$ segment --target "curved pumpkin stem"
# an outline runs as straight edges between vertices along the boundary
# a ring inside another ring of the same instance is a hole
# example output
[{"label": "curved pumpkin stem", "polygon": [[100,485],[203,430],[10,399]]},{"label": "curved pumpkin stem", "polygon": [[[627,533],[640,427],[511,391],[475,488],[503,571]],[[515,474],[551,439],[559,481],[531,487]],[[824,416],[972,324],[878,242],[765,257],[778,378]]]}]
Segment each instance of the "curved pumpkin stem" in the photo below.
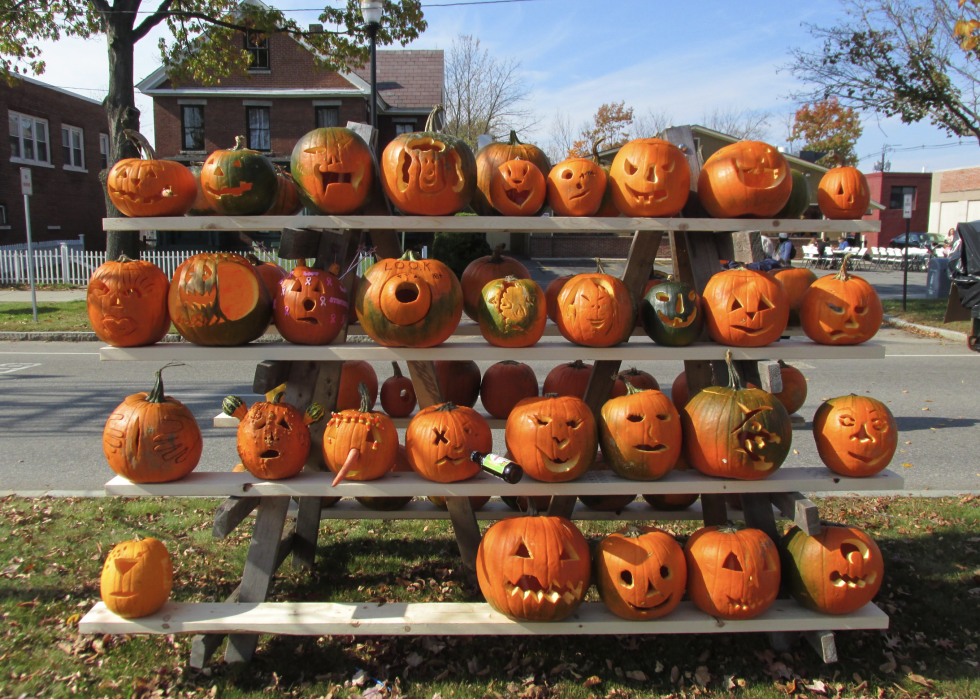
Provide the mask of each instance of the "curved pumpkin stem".
[{"label": "curved pumpkin stem", "polygon": [[248,252],[245,256],[248,261],[254,266],[258,266],[264,262],[259,258],[252,252]]},{"label": "curved pumpkin stem", "polygon": [[841,266],[835,278],[842,281],[848,281],[850,277],[847,269],[850,259],[856,255],[856,253],[846,253],[841,264]]},{"label": "curved pumpkin stem", "polygon": [[116,260],[119,263],[125,263],[134,262],[134,260],[126,255],[125,253],[121,253]]},{"label": "curved pumpkin stem", "polygon": [[400,367],[398,363],[393,361],[392,364],[395,378],[403,378],[403,375],[401,371]]},{"label": "curved pumpkin stem", "polygon": [[244,418],[247,413],[247,408],[243,400],[236,396],[228,396],[222,400],[222,412],[225,414],[236,418],[240,421]]},{"label": "curved pumpkin stem", "polygon": [[284,383],[265,393],[265,398],[267,402],[274,403],[278,403],[281,396],[284,392],[286,387],[286,383]]},{"label": "curved pumpkin stem", "polygon": [[322,405],[314,402],[309,405],[304,415],[303,421],[307,426],[320,420],[324,414],[324,409]]},{"label": "curved pumpkin stem", "polygon": [[596,274],[605,274],[604,268],[602,264],[601,259],[597,257],[598,258],[594,258],[596,262],[597,266]]},{"label": "curved pumpkin stem", "polygon": [[435,127],[435,117],[441,112],[445,112],[444,104],[436,104],[433,108],[427,118],[424,131],[429,132],[440,132]]},{"label": "curved pumpkin stem", "polygon": [[343,465],[332,482],[332,487],[335,487],[343,481],[349,471],[356,465],[360,455],[360,450],[356,448],[351,448]]},{"label": "curved pumpkin stem", "polygon": [[494,248],[491,256],[488,261],[489,264],[498,264],[502,262],[502,252],[506,247],[506,243],[500,243]]},{"label": "curved pumpkin stem", "polygon": [[592,156],[593,160],[596,164],[600,164],[599,152],[598,147],[603,143],[605,139],[598,139],[593,143],[592,148]]},{"label": "curved pumpkin stem", "polygon": [[154,150],[145,137],[137,131],[130,129],[123,129],[124,136],[140,151],[142,159],[156,159],[156,155]]},{"label": "curved pumpkin stem", "polygon": [[359,412],[364,413],[371,413],[371,397],[365,382],[360,382],[358,386],[358,392],[361,400]]},{"label": "curved pumpkin stem", "polygon": [[733,389],[737,391],[745,389],[735,368],[733,363],[731,350],[730,349],[726,351],[726,356],[725,360],[728,368],[730,384]]},{"label": "curved pumpkin stem", "polygon": [[569,366],[569,368],[578,370],[579,369],[587,368],[584,363],[582,359],[577,359],[567,366]]},{"label": "curved pumpkin stem", "polygon": [[162,370],[174,366],[183,366],[183,363],[175,362],[169,362],[155,372],[155,382],[153,388],[145,400],[150,403],[161,403],[165,402],[164,389],[162,381]]},{"label": "curved pumpkin stem", "polygon": [[418,261],[418,258],[415,257],[413,250],[409,249],[403,253],[399,260],[406,261]]},{"label": "curved pumpkin stem", "polygon": [[229,150],[235,151],[246,150],[246,141],[245,136],[239,135],[235,137],[235,146]]},{"label": "curved pumpkin stem", "polygon": [[511,130],[510,132],[508,145],[513,146],[517,145],[521,145],[524,143],[519,140],[517,135],[516,130]]},{"label": "curved pumpkin stem", "polygon": [[627,389],[627,396],[637,394],[642,392],[647,389],[640,389],[634,386],[628,378],[624,376],[619,376],[624,382]]},{"label": "curved pumpkin stem", "polygon": [[433,408],[433,412],[450,412],[459,408],[452,401],[448,401]]}]

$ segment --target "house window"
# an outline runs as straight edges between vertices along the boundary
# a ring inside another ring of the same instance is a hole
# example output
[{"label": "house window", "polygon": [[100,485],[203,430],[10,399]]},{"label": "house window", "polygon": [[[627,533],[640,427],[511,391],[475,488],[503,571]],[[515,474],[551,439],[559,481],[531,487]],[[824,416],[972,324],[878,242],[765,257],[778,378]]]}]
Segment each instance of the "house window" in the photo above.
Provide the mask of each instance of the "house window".
[{"label": "house window", "polygon": [[263,151],[267,151],[271,150],[270,107],[246,107],[247,117],[247,138],[248,148]]},{"label": "house window", "polygon": [[182,150],[187,151],[201,151],[205,150],[204,128],[204,105],[184,105],[181,107],[182,119]]},{"label": "house window", "polygon": [[110,146],[109,135],[100,133],[99,138],[101,162],[101,169],[107,169],[109,160]]},{"label": "house window", "polygon": [[915,204],[916,186],[892,186],[891,190],[889,208],[894,209],[904,209],[904,196],[907,194],[911,194],[913,198],[913,208],[915,208]]},{"label": "house window", "polygon": [[319,106],[315,108],[315,118],[316,128],[322,128],[335,127],[339,126],[339,107],[334,107]]},{"label": "house window", "polygon": [[5,226],[9,225],[8,223],[6,205],[0,205],[0,226]]},{"label": "house window", "polygon": [[47,121],[9,111],[9,123],[11,154],[11,159],[19,162],[45,164],[50,164],[48,129]]},{"label": "house window", "polygon": [[396,136],[403,134],[411,133],[415,131],[415,126],[414,122],[412,123],[395,123],[395,132]]},{"label": "house window", "polygon": [[83,136],[83,131],[79,128],[68,126],[62,126],[63,165],[67,169],[71,169],[84,170]]},{"label": "house window", "polygon": [[245,49],[251,54],[251,59],[249,70],[270,70],[270,59],[268,43],[268,37],[256,32],[247,32],[245,36]]}]

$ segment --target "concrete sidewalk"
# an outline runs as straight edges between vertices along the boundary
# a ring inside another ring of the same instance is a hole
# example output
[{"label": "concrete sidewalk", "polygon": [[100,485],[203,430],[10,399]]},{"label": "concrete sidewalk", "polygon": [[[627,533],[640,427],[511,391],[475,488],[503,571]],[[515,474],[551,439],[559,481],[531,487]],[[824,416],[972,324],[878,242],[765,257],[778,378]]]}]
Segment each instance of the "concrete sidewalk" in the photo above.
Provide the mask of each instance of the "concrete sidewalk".
[{"label": "concrete sidewalk", "polygon": [[[69,289],[71,290],[36,291],[38,304],[45,302],[59,302],[79,300],[84,300],[86,297],[86,289]],[[0,302],[31,302],[31,291],[27,291],[6,289],[0,290]]]}]

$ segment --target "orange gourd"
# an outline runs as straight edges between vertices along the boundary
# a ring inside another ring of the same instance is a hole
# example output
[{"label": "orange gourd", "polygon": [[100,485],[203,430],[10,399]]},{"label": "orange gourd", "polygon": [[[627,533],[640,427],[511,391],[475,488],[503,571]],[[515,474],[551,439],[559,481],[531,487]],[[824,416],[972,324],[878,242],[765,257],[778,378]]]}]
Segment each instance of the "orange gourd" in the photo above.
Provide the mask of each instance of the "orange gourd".
[{"label": "orange gourd", "polygon": [[278,395],[279,402],[256,402],[245,412],[243,400],[233,396],[226,398],[222,406],[225,413],[240,419],[237,438],[237,449],[243,465],[256,479],[277,480],[292,477],[302,470],[309,454],[311,437],[308,425],[322,417],[323,408],[313,402],[304,414],[291,405],[281,402],[282,393]]}]

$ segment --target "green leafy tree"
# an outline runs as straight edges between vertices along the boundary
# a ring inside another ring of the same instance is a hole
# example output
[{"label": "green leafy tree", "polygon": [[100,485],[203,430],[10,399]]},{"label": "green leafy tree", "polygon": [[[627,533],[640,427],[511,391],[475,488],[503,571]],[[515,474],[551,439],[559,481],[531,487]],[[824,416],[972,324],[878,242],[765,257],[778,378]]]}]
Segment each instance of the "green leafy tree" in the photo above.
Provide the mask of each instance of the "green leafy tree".
[{"label": "green leafy tree", "polygon": [[829,166],[838,165],[856,165],[858,160],[855,150],[855,146],[863,131],[859,113],[856,109],[841,105],[837,98],[833,97],[803,105],[796,111],[792,134],[792,141],[803,140],[805,150],[829,152],[818,164]]}]

